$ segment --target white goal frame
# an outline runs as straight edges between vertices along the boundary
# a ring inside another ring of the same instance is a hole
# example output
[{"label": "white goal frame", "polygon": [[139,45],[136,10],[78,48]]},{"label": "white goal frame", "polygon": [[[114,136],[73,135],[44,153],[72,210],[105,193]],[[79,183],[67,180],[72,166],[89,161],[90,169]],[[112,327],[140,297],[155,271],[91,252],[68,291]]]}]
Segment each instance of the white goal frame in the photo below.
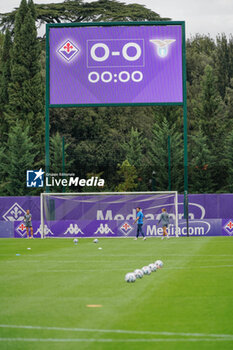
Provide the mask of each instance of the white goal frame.
[{"label": "white goal frame", "polygon": [[41,193],[40,196],[40,205],[41,227],[41,237],[43,240],[44,236],[44,197],[55,196],[88,196],[93,195],[97,196],[106,195],[157,195],[170,194],[174,194],[175,216],[175,228],[176,226],[175,233],[176,237],[180,237],[178,235],[179,230],[178,225],[178,191],[147,191],[143,192],[62,192],[58,193],[48,192],[50,193],[45,192]]}]

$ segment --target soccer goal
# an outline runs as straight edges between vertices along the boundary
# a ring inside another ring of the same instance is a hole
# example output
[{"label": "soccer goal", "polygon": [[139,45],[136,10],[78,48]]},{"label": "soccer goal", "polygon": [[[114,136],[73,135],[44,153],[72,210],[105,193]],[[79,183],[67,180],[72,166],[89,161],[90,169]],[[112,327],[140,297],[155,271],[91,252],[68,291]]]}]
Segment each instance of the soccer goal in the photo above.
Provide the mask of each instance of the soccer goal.
[{"label": "soccer goal", "polygon": [[168,232],[170,236],[178,236],[178,192],[174,191],[168,191],[164,192],[110,192],[78,193],[42,193],[40,198],[41,212],[41,228],[40,230],[41,238],[50,237],[123,237],[135,235],[136,228],[133,224],[137,214],[136,207],[141,208],[145,218],[143,228],[146,236],[158,236],[162,235],[162,228],[157,225],[161,212],[162,208],[166,209],[169,215],[170,221]]}]

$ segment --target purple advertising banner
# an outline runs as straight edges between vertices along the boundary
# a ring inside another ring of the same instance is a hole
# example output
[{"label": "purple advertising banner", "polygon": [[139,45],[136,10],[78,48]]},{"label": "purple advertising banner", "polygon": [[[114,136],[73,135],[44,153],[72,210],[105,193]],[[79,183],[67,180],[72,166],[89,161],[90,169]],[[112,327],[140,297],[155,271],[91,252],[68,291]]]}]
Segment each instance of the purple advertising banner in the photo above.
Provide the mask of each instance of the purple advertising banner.
[{"label": "purple advertising banner", "polygon": [[[95,220],[91,221],[83,220],[65,220],[61,221],[51,221],[46,223],[44,227],[44,236],[47,237],[82,238],[93,237],[129,237],[136,236],[137,225],[133,225],[133,221],[118,221],[114,220],[110,221],[101,221]],[[189,225],[189,236],[219,236],[224,235],[229,236],[226,231],[222,230],[222,219],[213,219],[209,220],[190,220]],[[159,237],[163,235],[163,227],[156,225],[156,222],[152,220],[147,220],[143,225],[143,231],[146,237]],[[26,238],[26,228],[24,223],[15,221],[14,224],[15,228],[14,235],[17,238]],[[34,233],[34,237],[41,238],[41,230],[40,221],[34,221],[32,222]],[[179,224],[178,236],[187,236],[186,221],[182,220]],[[168,232],[169,236],[174,237],[176,236],[174,223],[168,226]]]},{"label": "purple advertising banner", "polygon": [[140,103],[183,103],[182,78],[182,25],[146,25],[130,26],[117,26],[49,27],[49,34],[50,98],[50,105],[129,104]]},{"label": "purple advertising banner", "polygon": [[[130,196],[81,196],[69,199],[64,201],[64,197],[49,197],[47,204],[47,215],[45,215],[45,234],[48,236],[62,236],[66,237],[79,236],[91,236],[107,237],[135,235],[136,226],[131,225],[136,216],[136,206],[140,204],[146,217],[144,228],[145,233],[149,236],[161,235],[161,228],[156,228],[155,224],[158,220],[158,217],[162,207],[166,207],[171,217],[170,235],[174,235],[174,206],[172,197],[160,197],[157,200],[154,196],[146,195],[141,195],[134,198]],[[189,197],[189,234],[194,236],[217,235],[233,236],[233,194],[191,194]],[[15,235],[15,237],[25,237],[26,231],[23,220],[26,210],[29,209],[32,215],[33,228],[37,238],[41,236],[40,218],[40,197],[0,197],[0,237],[9,237]],[[183,195],[178,195],[178,210],[180,235],[186,235],[186,224],[183,218]]]}]

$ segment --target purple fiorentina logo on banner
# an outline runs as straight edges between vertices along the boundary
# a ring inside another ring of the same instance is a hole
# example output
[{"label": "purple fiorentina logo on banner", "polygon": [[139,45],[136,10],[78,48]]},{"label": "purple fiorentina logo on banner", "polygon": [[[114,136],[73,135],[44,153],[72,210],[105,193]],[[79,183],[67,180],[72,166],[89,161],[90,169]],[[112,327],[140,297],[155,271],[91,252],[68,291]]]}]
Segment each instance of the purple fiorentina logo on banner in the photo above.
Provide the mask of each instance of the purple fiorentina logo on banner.
[{"label": "purple fiorentina logo on banner", "polygon": [[59,48],[58,52],[66,61],[70,62],[79,51],[78,47],[77,47],[69,40],[68,40]]},{"label": "purple fiorentina logo on banner", "polygon": [[230,220],[224,225],[224,229],[229,235],[233,235],[233,220]]},{"label": "purple fiorentina logo on banner", "polygon": [[128,236],[133,229],[133,228],[128,222],[124,222],[120,227],[120,231],[126,236]]},{"label": "purple fiorentina logo on banner", "polygon": [[25,216],[26,212],[16,201],[2,216],[5,221],[20,221],[24,219],[24,214]]},{"label": "purple fiorentina logo on banner", "polygon": [[23,237],[25,235],[26,231],[26,227],[24,223],[22,223],[24,222],[20,223],[16,229],[17,232]]}]

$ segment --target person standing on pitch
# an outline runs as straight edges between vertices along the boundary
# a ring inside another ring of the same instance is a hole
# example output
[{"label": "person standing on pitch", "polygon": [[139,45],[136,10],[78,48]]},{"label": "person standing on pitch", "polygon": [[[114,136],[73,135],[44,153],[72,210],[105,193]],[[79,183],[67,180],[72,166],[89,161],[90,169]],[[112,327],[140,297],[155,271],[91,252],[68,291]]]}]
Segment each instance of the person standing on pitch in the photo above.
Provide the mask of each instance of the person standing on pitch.
[{"label": "person standing on pitch", "polygon": [[146,237],[145,237],[143,232],[142,229],[144,218],[144,216],[140,207],[136,207],[137,215],[136,219],[133,224],[135,224],[137,221],[137,234],[135,240],[137,240],[140,233],[141,233],[142,237],[143,235],[143,240],[146,240]]},{"label": "person standing on pitch", "polygon": [[163,229],[163,234],[162,241],[165,237],[166,236],[168,240],[169,236],[167,232],[167,230],[169,223],[169,216],[165,208],[164,209],[163,207],[162,212],[160,216],[160,220],[159,218],[158,225],[161,222]]},{"label": "person standing on pitch", "polygon": [[[29,210],[26,210],[26,214],[24,216],[24,220],[26,228],[27,236],[27,238],[34,238],[33,235],[32,221],[31,220],[32,216]],[[31,237],[29,237],[29,228],[30,226],[31,233]]]}]

